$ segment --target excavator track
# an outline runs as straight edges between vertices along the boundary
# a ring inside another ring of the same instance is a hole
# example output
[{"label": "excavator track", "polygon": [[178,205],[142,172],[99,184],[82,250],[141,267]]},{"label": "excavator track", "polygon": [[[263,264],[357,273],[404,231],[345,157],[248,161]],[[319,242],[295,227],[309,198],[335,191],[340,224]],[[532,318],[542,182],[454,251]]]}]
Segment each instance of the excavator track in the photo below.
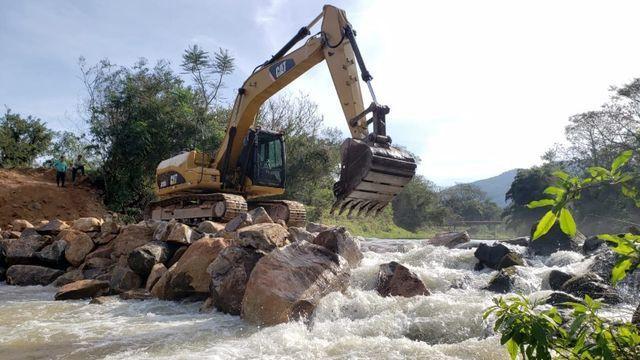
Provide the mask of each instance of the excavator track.
[{"label": "excavator track", "polygon": [[306,210],[303,204],[299,202],[287,200],[272,200],[264,201],[260,201],[250,202],[248,206],[252,209],[258,207],[263,207],[274,221],[283,220],[288,226],[295,227],[304,227],[306,224]]},{"label": "excavator track", "polygon": [[247,212],[247,203],[243,196],[233,194],[215,193],[213,194],[187,194],[174,196],[170,198],[164,199],[151,203],[147,211],[147,216],[155,220],[166,220],[175,219],[185,223],[194,224],[206,220],[212,220],[226,222],[243,213]]}]

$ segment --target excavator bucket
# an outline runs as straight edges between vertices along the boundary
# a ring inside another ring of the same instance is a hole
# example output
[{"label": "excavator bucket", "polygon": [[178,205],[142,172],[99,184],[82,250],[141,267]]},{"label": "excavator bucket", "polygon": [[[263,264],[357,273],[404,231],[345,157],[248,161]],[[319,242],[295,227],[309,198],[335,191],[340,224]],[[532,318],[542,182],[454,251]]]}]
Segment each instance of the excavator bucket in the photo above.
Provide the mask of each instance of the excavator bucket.
[{"label": "excavator bucket", "polygon": [[415,159],[407,152],[391,146],[349,138],[343,142],[341,149],[342,157],[342,162],[340,178],[334,185],[333,189],[336,200],[331,210],[331,214],[337,211],[341,214],[348,209],[349,216],[354,212],[367,215],[372,214],[377,215],[403,188],[415,175],[416,165]]}]

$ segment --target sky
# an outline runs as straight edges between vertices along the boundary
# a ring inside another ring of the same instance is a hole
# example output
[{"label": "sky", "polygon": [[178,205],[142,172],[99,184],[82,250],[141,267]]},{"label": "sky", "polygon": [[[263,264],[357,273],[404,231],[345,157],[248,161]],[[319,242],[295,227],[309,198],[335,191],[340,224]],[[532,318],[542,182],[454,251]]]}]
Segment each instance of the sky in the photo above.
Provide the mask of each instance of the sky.
[{"label": "sky", "polygon": [[[490,177],[510,169],[529,167],[540,163],[540,156],[555,143],[564,142],[563,131],[571,115],[597,108],[608,99],[610,85],[621,85],[640,75],[640,49],[637,45],[637,16],[640,12],[640,1],[450,1],[352,0],[331,3],[344,9],[357,34],[357,40],[372,76],[378,101],[390,107],[387,129],[395,144],[403,145],[422,159],[417,172],[442,186]],[[308,0],[180,1],[0,0],[0,103],[18,113],[39,116],[53,129],[81,132],[86,129],[78,107],[85,93],[79,78],[78,58],[83,55],[90,64],[106,57],[116,64],[131,65],[141,56],[152,62],[166,58],[177,71],[184,48],[195,43],[212,52],[222,46],[236,58],[237,71],[228,79],[225,101],[232,102],[234,92],[257,64],[268,58],[320,12],[325,1]],[[348,131],[326,65],[320,64],[289,86],[286,91],[307,93],[318,104],[326,125]],[[366,104],[370,101],[363,86]]]}]

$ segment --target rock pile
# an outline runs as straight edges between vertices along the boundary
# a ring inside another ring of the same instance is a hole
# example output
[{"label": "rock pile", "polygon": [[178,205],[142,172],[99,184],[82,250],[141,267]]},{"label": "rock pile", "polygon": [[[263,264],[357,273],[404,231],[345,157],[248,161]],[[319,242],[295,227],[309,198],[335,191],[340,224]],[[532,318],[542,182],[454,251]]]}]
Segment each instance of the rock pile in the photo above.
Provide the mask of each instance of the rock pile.
[{"label": "rock pile", "polygon": [[[333,291],[345,291],[349,283],[351,268],[358,266],[363,257],[358,240],[341,228],[332,228],[312,223],[306,228],[287,228],[284,223],[274,223],[264,209],[257,208],[224,224],[206,220],[193,227],[174,221],[146,221],[127,225],[119,224],[116,219],[81,218],[69,223],[55,219],[35,225],[23,220],[15,220],[9,230],[0,232],[0,279],[12,285],[52,285],[58,287],[55,300],[90,299],[95,303],[104,303],[107,295],[117,295],[124,299],[201,300],[223,312],[241,316],[253,324],[270,325],[310,316],[322,297]],[[425,287],[420,293],[428,293]]]}]

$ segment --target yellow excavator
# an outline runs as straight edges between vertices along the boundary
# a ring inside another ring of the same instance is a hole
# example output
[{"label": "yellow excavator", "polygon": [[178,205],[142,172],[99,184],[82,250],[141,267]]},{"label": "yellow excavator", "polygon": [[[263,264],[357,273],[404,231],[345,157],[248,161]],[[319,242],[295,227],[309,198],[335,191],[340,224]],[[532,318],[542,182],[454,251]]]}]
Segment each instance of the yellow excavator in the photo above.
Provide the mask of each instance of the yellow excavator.
[{"label": "yellow excavator", "polygon": [[[355,32],[346,18],[345,11],[326,4],[321,13],[309,25],[304,27],[271,58],[257,67],[238,90],[221,147],[213,155],[196,151],[186,152],[160,162],[156,171],[156,194],[160,199],[150,204],[147,216],[160,220],[176,219],[186,223],[194,223],[204,220],[227,221],[255,207],[262,206],[275,221],[282,220],[289,226],[302,226],[306,220],[305,208],[300,202],[285,200],[259,200],[265,197],[281,195],[285,192],[286,176],[286,158],[283,134],[255,127],[255,118],[262,104],[280,90],[320,62],[326,61],[351,134],[342,144],[340,177],[333,189],[336,200],[330,212],[367,214],[378,214],[415,175],[416,163],[411,154],[391,145],[391,139],[386,133],[386,116],[389,112],[389,107],[378,104],[371,83],[372,77],[367,70],[355,40]],[[357,66],[369,89],[373,102],[365,108],[361,92]],[[320,31],[311,37],[310,29],[322,19]],[[291,48],[307,37],[305,43],[290,53]]]}]

